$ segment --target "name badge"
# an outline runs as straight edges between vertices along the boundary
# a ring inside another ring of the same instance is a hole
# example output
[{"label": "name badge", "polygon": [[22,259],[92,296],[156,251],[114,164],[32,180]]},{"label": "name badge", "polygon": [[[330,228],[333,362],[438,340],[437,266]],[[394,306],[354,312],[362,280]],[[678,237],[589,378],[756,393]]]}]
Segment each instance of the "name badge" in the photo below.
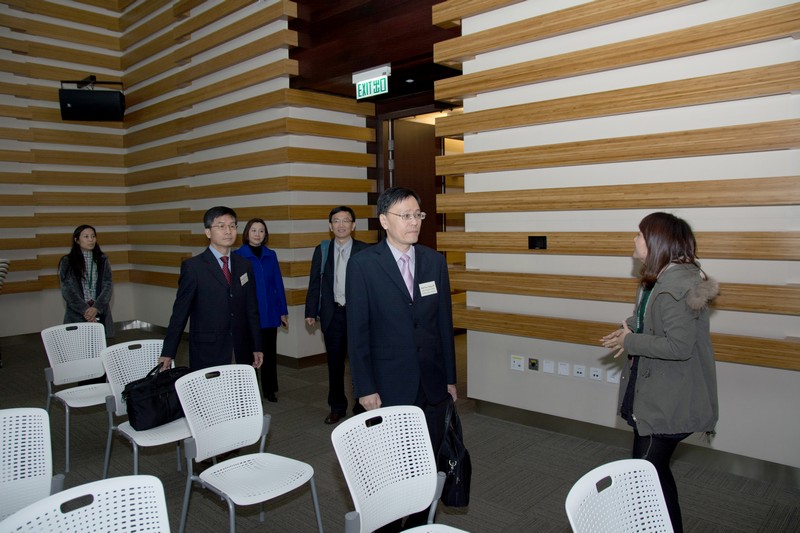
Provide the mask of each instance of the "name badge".
[{"label": "name badge", "polygon": [[428,296],[430,295],[437,294],[437,290],[435,281],[428,282],[419,284],[420,292],[422,297]]},{"label": "name badge", "polygon": [[240,284],[243,286],[247,284],[249,280],[248,281],[248,277],[247,273],[245,273],[241,276],[240,277]]}]

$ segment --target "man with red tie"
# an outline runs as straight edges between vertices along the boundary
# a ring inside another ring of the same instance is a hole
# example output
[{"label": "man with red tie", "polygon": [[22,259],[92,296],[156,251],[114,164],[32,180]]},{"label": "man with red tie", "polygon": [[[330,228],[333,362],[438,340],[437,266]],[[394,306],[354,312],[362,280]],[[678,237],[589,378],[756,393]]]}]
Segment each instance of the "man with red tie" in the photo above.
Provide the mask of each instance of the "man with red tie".
[{"label": "man with red tie", "polygon": [[189,343],[189,366],[193,370],[231,363],[234,358],[237,363],[251,364],[256,368],[260,367],[263,359],[257,299],[251,263],[245,258],[229,252],[237,239],[237,220],[235,210],[222,206],[210,208],[204,215],[204,230],[210,244],[204,252],[184,261],[181,266],[177,292],[160,359],[163,368],[168,368],[174,358],[186,325],[190,320]]}]

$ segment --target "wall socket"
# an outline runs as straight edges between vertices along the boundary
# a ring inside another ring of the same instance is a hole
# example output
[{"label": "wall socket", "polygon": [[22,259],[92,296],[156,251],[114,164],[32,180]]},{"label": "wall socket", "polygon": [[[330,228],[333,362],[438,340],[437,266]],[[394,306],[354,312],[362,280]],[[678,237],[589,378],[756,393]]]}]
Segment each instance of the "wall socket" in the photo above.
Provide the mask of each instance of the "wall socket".
[{"label": "wall socket", "polygon": [[606,382],[611,383],[620,384],[620,370],[616,368],[607,370],[606,375]]},{"label": "wall socket", "polygon": [[569,371],[569,363],[563,362],[559,362],[558,365],[558,374],[560,375],[569,376],[570,372]]},{"label": "wall socket", "polygon": [[525,368],[525,357],[518,355],[510,355],[510,370],[515,371],[519,371],[524,372]]},{"label": "wall socket", "polygon": [[534,371],[538,371],[539,369],[539,361],[537,358],[529,357],[528,360],[528,370]]},{"label": "wall socket", "polygon": [[543,360],[542,361],[542,370],[544,373],[548,373],[552,374],[555,373],[555,362],[552,360],[545,359]]},{"label": "wall socket", "polygon": [[602,371],[600,368],[596,367],[591,367],[589,373],[589,375],[590,379],[600,381],[602,380]]},{"label": "wall socket", "polygon": [[573,366],[573,373],[575,377],[585,377],[586,373],[586,367],[583,365],[577,365],[577,364]]}]

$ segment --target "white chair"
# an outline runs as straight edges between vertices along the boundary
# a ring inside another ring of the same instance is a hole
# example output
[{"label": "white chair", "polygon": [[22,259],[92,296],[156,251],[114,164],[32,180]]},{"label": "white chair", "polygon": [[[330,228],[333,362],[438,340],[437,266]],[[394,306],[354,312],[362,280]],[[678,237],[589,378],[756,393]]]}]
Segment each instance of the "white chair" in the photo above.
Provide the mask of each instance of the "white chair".
[{"label": "white chair", "polygon": [[10,516],[0,523],[0,532],[12,532],[59,533],[69,531],[146,531],[169,532],[170,528],[163,486],[158,477],[148,476],[125,476],[92,482],[62,491],[32,504]]},{"label": "white chair", "polygon": [[[179,532],[185,531],[190,496],[193,482],[212,491],[228,503],[230,531],[235,532],[235,505],[263,504],[260,517],[264,521],[263,503],[309,483],[319,532],[323,532],[313,468],[306,463],[264,452],[270,417],[264,414],[255,369],[248,365],[223,365],[196,371],[180,378],[175,384],[192,436],[184,442],[187,476]],[[260,438],[259,452],[231,458],[214,464],[197,475],[193,474],[193,461],[202,461],[255,443]]]},{"label": "white chair", "polygon": [[70,443],[70,409],[101,405],[105,402],[105,397],[112,393],[108,383],[100,383],[81,385],[53,392],[53,385],[59,386],[102,377],[105,372],[99,355],[106,346],[105,330],[102,324],[89,322],[58,325],[42,330],[41,335],[50,365],[45,371],[45,377],[48,395],[45,409],[49,411],[51,399],[55,398],[64,404],[66,418],[65,429],[65,472],[69,473]]},{"label": "white chair", "polygon": [[101,352],[101,358],[109,383],[111,394],[106,397],[106,406],[108,414],[109,426],[104,464],[103,478],[108,477],[111,453],[112,441],[114,431],[128,440],[133,447],[133,475],[138,474],[139,447],[151,447],[177,442],[177,469],[181,469],[180,442],[192,435],[185,417],[148,430],[136,431],[127,420],[114,426],[114,417],[127,416],[127,404],[121,397],[126,384],[146,376],[158,363],[164,340],[151,339],[121,343],[108,347]]},{"label": "white chair", "polygon": [[0,520],[30,504],[61,490],[63,487],[64,475],[53,476],[49,418],[47,412],[40,408],[12,408],[0,410],[0,495]]},{"label": "white chair", "polygon": [[444,482],[444,474],[438,472],[424,415],[420,408],[413,406],[393,406],[365,412],[341,422],[331,433],[332,443],[356,509],[345,515],[345,533],[367,533],[403,517],[422,511],[430,506],[427,525],[413,530],[422,531],[436,531],[431,527]]},{"label": "white chair", "polygon": [[570,525],[575,533],[619,533],[648,531],[649,532],[669,532],[673,531],[656,469],[650,462],[640,459],[626,459],[599,466],[583,476],[573,485],[566,499],[565,506]]}]

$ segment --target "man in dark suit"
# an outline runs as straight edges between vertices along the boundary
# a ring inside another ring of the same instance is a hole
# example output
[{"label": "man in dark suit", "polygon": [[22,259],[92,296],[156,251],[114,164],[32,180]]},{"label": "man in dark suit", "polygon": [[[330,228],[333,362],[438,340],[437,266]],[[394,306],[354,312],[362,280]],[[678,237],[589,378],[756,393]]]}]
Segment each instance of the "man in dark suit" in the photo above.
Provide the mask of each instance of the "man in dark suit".
[{"label": "man in dark suit", "polygon": [[209,209],[204,216],[205,233],[211,243],[205,252],[182,262],[178,288],[160,359],[163,368],[167,369],[174,358],[188,320],[191,319],[189,337],[189,349],[190,367],[194,370],[225,364],[230,364],[234,355],[237,363],[251,364],[256,368],[260,367],[263,358],[257,300],[251,263],[245,258],[229,252],[237,237],[237,224],[236,213],[228,207],[219,206]]},{"label": "man in dark suit", "polygon": [[414,404],[420,407],[425,413],[434,451],[438,449],[444,434],[444,421],[447,405],[447,394],[457,399],[455,357],[449,277],[445,258],[434,250],[416,243],[425,213],[420,211],[419,197],[413,190],[393,186],[382,193],[376,204],[381,225],[386,231],[386,239],[355,256],[348,263],[346,292],[348,333],[351,367],[355,392],[362,406],[369,410],[385,406]]},{"label": "man in dark suit", "polygon": [[[345,292],[347,263],[352,256],[370,246],[366,243],[353,239],[351,235],[356,226],[356,217],[353,210],[346,206],[340,206],[331,210],[329,217],[329,228],[335,237],[328,244],[324,259],[321,244],[315,248],[312,260],[310,276],[305,305],[305,318],[308,326],[314,326],[318,316],[324,338],[327,355],[329,382],[328,403],[330,407],[330,412],[323,422],[327,424],[336,424],[346,416],[348,404],[344,386],[345,360],[347,353],[346,299]],[[353,409],[354,414],[363,411],[357,401]],[[321,268],[325,260],[325,269]]]}]

